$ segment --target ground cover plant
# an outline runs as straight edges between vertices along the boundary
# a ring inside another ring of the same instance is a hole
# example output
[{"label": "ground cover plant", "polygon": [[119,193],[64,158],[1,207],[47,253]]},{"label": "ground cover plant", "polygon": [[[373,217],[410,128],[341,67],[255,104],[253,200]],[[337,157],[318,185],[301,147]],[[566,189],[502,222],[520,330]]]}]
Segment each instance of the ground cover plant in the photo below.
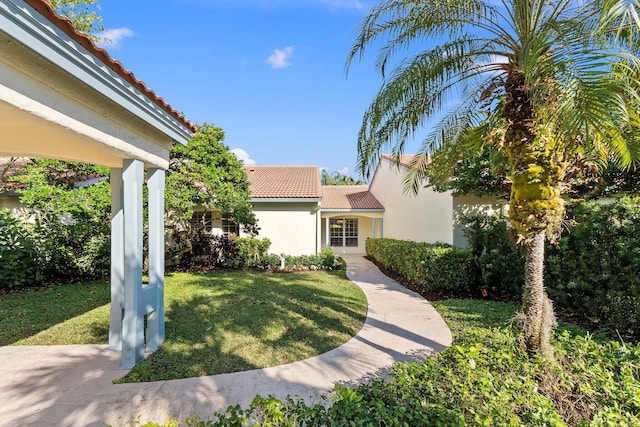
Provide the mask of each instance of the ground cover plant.
[{"label": "ground cover plant", "polygon": [[[192,425],[202,427],[256,425],[289,426],[481,426],[640,426],[640,346],[593,337],[576,326],[562,323],[552,341],[555,351],[554,360],[529,356],[522,346],[520,333],[513,325],[512,319],[519,307],[507,303],[466,299],[450,299],[432,303],[446,320],[455,336],[452,346],[423,362],[395,364],[390,378],[374,379],[354,388],[339,387],[327,397],[327,405],[307,405],[302,401],[290,398],[281,401],[271,396],[257,397],[249,408],[231,407],[206,419],[196,418],[169,421],[167,425]],[[152,422],[146,426],[159,425]]]},{"label": "ground cover plant", "polygon": [[[361,290],[346,278],[344,270],[279,274],[250,271],[217,271],[202,274],[174,273],[166,277],[166,342],[151,358],[138,365],[123,381],[127,382],[161,380],[232,372],[287,363],[317,355],[343,344],[362,327],[366,313],[366,300]],[[44,345],[89,343],[106,344],[108,339],[110,292],[108,281],[77,283],[0,294],[0,345]]]}]

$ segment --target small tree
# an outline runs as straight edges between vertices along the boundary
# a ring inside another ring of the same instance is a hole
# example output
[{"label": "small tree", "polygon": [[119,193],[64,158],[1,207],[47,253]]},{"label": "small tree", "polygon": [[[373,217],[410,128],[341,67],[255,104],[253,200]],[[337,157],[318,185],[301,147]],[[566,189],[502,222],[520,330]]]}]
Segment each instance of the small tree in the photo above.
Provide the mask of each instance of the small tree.
[{"label": "small tree", "polygon": [[250,202],[250,193],[248,177],[242,163],[222,142],[224,138],[224,131],[220,128],[204,123],[186,146],[175,144],[171,152],[171,158],[166,183],[166,204],[171,223],[175,226],[184,229],[188,228],[188,223],[193,215],[195,207],[200,206],[229,215],[230,220],[239,224],[248,235],[255,236],[259,229]]}]

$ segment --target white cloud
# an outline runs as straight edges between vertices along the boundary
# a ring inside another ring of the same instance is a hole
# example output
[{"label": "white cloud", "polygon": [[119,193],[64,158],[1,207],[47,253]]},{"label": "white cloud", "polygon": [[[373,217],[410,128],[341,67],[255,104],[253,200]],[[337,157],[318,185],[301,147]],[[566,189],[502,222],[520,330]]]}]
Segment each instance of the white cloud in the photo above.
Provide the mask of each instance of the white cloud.
[{"label": "white cloud", "polygon": [[337,171],[339,172],[339,173],[343,175],[348,175],[349,171],[349,168],[346,166],[341,169]]},{"label": "white cloud", "polygon": [[240,148],[235,148],[229,151],[234,154],[238,159],[242,161],[245,166],[252,166],[256,164],[254,160],[250,158],[249,154],[244,150]]},{"label": "white cloud", "polygon": [[289,59],[294,51],[294,46],[288,46],[282,50],[278,49],[274,49],[274,52],[264,61],[268,64],[275,69],[281,69],[292,65]]},{"label": "white cloud", "polygon": [[99,39],[98,46],[105,48],[111,48],[118,49],[120,42],[124,39],[129,38],[134,36],[134,33],[131,29],[124,27],[120,28],[107,29],[96,34]]}]

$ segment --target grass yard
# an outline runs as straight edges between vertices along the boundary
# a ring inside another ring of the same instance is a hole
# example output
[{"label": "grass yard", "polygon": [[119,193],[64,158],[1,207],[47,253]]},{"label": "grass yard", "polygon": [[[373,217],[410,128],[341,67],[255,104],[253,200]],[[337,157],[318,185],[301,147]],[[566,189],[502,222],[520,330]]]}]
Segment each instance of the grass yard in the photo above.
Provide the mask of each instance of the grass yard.
[{"label": "grass yard", "polygon": [[[367,304],[364,295],[358,287],[346,278],[344,271],[277,274],[245,271],[217,271],[203,274],[173,273],[166,278],[166,341],[158,351],[131,371],[121,382],[151,381],[219,374],[278,365],[308,358],[338,347],[357,333],[362,326],[366,315]],[[108,282],[101,281],[82,284],[72,284],[0,295],[0,345],[107,344],[108,338],[110,292]]]}]

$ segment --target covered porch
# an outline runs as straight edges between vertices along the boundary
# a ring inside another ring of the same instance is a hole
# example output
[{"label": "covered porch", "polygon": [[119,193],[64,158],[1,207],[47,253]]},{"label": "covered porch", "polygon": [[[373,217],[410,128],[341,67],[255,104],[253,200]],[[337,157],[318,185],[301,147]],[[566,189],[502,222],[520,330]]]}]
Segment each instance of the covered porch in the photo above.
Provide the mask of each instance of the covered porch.
[{"label": "covered porch", "polygon": [[366,239],[371,238],[384,237],[384,207],[368,190],[368,186],[322,186],[323,196],[319,231],[322,248],[331,247],[336,254],[366,254]]},{"label": "covered porch", "polygon": [[[110,320],[109,349],[122,351],[120,368],[129,369],[144,358],[144,351],[154,351],[164,341],[164,181],[172,143],[186,144],[197,128],[165,102],[85,35],[76,32],[69,20],[56,14],[48,2],[41,0],[3,0],[0,4],[0,107],[0,156],[49,158],[90,163],[109,167],[112,193],[111,276],[112,303]],[[143,248],[143,229],[146,223],[149,235],[149,284],[142,284]],[[148,191],[148,217],[143,219],[143,188],[146,184]]]}]

